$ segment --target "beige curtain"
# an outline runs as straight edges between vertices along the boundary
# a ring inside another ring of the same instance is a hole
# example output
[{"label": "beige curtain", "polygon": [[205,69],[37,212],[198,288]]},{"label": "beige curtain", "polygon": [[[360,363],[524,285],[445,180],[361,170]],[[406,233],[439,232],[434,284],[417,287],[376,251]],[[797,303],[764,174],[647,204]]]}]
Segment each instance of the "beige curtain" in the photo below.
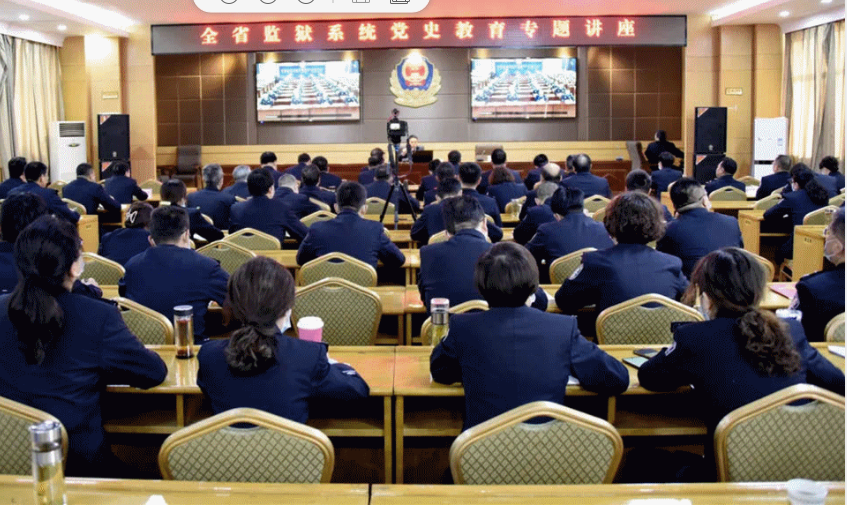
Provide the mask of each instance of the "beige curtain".
[{"label": "beige curtain", "polygon": [[786,36],[786,109],[789,120],[789,151],[796,159],[815,167],[822,157],[832,155],[843,161],[845,154],[845,57],[845,21],[836,22],[791,33]]},{"label": "beige curtain", "polygon": [[0,35],[0,133],[0,163],[3,167],[3,179],[8,178],[8,170],[6,162],[16,155],[13,130],[13,104],[14,78],[14,39],[6,35]]},{"label": "beige curtain", "polygon": [[64,107],[61,86],[61,69],[57,47],[32,42],[19,39],[14,39],[15,60],[14,65],[14,138],[17,155],[25,157],[29,160],[39,160],[49,165],[48,130],[51,122],[64,119]]}]

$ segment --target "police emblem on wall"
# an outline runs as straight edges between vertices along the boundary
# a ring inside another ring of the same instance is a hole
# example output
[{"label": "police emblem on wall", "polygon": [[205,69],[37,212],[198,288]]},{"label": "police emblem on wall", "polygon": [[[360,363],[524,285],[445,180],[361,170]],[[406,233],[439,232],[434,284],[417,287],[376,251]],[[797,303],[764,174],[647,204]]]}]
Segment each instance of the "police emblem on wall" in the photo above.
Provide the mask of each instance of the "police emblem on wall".
[{"label": "police emblem on wall", "polygon": [[440,73],[428,59],[418,54],[412,54],[402,59],[396,66],[390,77],[390,90],[396,96],[395,103],[409,107],[420,107],[432,104],[437,101],[437,94],[441,88],[441,80]]}]

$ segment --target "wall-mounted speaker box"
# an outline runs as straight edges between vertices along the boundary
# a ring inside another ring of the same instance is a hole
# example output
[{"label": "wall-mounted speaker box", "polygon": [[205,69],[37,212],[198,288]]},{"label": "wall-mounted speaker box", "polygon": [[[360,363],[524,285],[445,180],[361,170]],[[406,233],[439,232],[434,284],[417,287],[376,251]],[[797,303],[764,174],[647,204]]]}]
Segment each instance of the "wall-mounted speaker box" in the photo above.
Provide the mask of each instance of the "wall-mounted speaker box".
[{"label": "wall-mounted speaker box", "polygon": [[695,107],[695,145],[694,153],[699,154],[721,154],[726,152],[727,126],[727,107]]},{"label": "wall-mounted speaker box", "polygon": [[700,184],[704,184],[710,181],[716,177],[716,169],[719,164],[726,156],[723,154],[695,154],[694,159],[694,177]]},{"label": "wall-mounted speaker box", "polygon": [[129,114],[98,114],[98,156],[101,161],[130,160]]}]

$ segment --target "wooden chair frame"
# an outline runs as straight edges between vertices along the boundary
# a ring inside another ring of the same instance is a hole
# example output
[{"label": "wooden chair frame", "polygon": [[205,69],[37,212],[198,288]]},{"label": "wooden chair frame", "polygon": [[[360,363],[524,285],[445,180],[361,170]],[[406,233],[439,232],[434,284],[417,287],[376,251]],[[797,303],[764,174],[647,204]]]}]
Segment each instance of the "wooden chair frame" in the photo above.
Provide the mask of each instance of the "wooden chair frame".
[{"label": "wooden chair frame", "polygon": [[775,265],[768,259],[760,255],[753,253],[749,251],[744,251],[754,258],[766,269],[766,273],[768,281],[769,282],[773,281],[776,272]]},{"label": "wooden chair frame", "polygon": [[594,195],[584,199],[583,207],[591,213],[597,212],[601,208],[605,208],[611,200],[600,195]]},{"label": "wooden chair frame", "polygon": [[776,205],[781,199],[781,195],[776,194],[772,194],[757,201],[756,202],[753,207],[754,210],[766,210]]},{"label": "wooden chair frame", "polygon": [[237,202],[243,202],[247,201],[247,199],[239,196],[235,196],[236,203]]},{"label": "wooden chair frame", "polygon": [[[34,424],[49,420],[59,423],[61,430],[61,438],[63,465],[67,463],[68,441],[68,435],[65,427],[57,418],[48,413],[23,404],[4,397],[0,396],[0,412],[9,415],[25,420]],[[29,437],[29,432],[23,435]]]},{"label": "wooden chair frame", "polygon": [[162,186],[162,184],[160,181],[153,179],[149,179],[139,184],[140,189],[152,189],[154,194],[158,194],[158,193]]},{"label": "wooden chair frame", "polygon": [[[119,263],[94,253],[82,252],[81,255],[86,263],[99,263],[120,272],[119,279],[125,275],[125,270],[123,266]],[[110,283],[102,283],[105,284],[112,284]]]},{"label": "wooden chair frame", "polygon": [[212,218],[206,214],[201,213],[201,215],[209,224],[214,225],[214,222]]},{"label": "wooden chair frame", "polygon": [[526,195],[521,197],[513,200],[518,202],[517,204],[518,208],[514,209],[513,201],[509,201],[505,207],[505,213],[510,214],[516,214],[520,212],[521,208],[525,203],[526,199]]},{"label": "wooden chair frame", "polygon": [[87,211],[84,205],[80,203],[70,199],[64,198],[60,198],[69,208],[71,210],[81,215],[87,215]]},{"label": "wooden chair frame", "polygon": [[323,201],[313,197],[309,197],[309,202],[313,204],[319,208],[321,210],[328,212],[332,212],[332,210],[331,206]]},{"label": "wooden chair frame", "polygon": [[[206,251],[210,250],[214,250],[221,247],[225,247],[245,254],[249,254],[253,259],[257,256],[255,252],[243,247],[236,243],[223,240],[212,242],[196,250],[199,253],[205,255]],[[213,259],[218,259],[212,256],[207,256]],[[231,275],[235,272],[227,272]]]},{"label": "wooden chair frame", "polygon": [[591,215],[592,219],[603,224],[606,212],[606,211],[605,207],[600,209],[599,209]]},{"label": "wooden chair frame", "polygon": [[[338,278],[326,278],[318,282],[305,286],[298,290],[295,296],[295,305],[297,298],[306,294],[326,288],[345,288],[357,291],[366,295],[376,302],[380,308],[380,313],[382,313],[382,303],[380,297],[375,292],[346,280]],[[377,317],[373,322],[372,327],[370,331],[371,335],[369,345],[375,345],[375,342],[381,317]],[[292,318],[292,326],[297,327],[297,321]]]},{"label": "wooden chair frame", "polygon": [[829,199],[829,203],[828,201],[829,206],[839,207],[843,204],[845,203],[845,195],[843,192]]},{"label": "wooden chair frame", "polygon": [[375,287],[377,284],[377,272],[371,265],[346,254],[338,252],[333,252],[321,256],[303,264],[297,272],[297,286],[305,286],[303,279],[303,272],[315,267],[316,266],[334,260],[342,260],[343,262],[351,264],[368,271],[371,275],[371,280],[369,285],[361,287]]},{"label": "wooden chair frame", "polygon": [[598,249],[592,247],[584,248],[560,257],[552,261],[549,266],[549,270],[552,284],[562,284],[568,277],[562,278],[555,274],[556,267],[560,264],[571,260],[576,257],[581,257],[586,253],[595,251]]},{"label": "wooden chair frame", "polygon": [[760,180],[752,176],[747,175],[737,179],[745,184],[745,186],[760,186],[761,182]]},{"label": "wooden chair frame", "polygon": [[824,215],[829,216],[826,223],[819,223],[817,224],[829,225],[832,220],[832,216],[837,209],[837,207],[831,206],[829,205],[811,212],[805,215],[803,219],[803,225],[812,224],[811,221],[817,218],[823,214]]},{"label": "wooden chair frame", "polygon": [[[366,199],[366,205],[368,206],[368,210],[365,214],[372,214],[379,215],[384,207],[386,202],[384,199],[376,197],[370,197]],[[393,214],[395,209],[395,203],[388,203],[388,209],[386,214]],[[375,213],[370,211],[375,209]],[[372,206],[376,206],[373,208],[372,210]]]},{"label": "wooden chair frame", "polygon": [[[460,314],[476,310],[484,311],[489,309],[489,306],[487,302],[483,300],[470,300],[455,306],[448,309],[448,314]],[[428,317],[422,324],[420,334],[422,345],[431,345],[431,338],[432,324],[431,317]]]},{"label": "wooden chair frame", "polygon": [[830,342],[845,342],[843,341],[835,340],[835,334],[839,326],[843,327],[842,328],[842,332],[844,331],[845,319],[845,313],[842,312],[831,319],[827,324],[824,331],[825,341]]},{"label": "wooden chair frame", "polygon": [[432,235],[429,239],[428,244],[442,243],[448,241],[450,237],[448,235],[446,230],[442,230]]},{"label": "wooden chair frame", "polygon": [[464,484],[464,477],[460,462],[463,454],[470,445],[488,436],[499,432],[530,419],[541,417],[547,417],[564,422],[575,424],[579,426],[599,433],[609,438],[614,447],[614,453],[603,483],[611,484],[617,472],[623,453],[623,442],[619,433],[611,424],[604,420],[555,403],[544,401],[536,401],[511,410],[465,431],[458,436],[451,445],[449,456],[451,471],[455,484]]},{"label": "wooden chair frame", "polygon": [[52,182],[48,185],[48,189],[51,189],[57,192],[61,199],[63,197],[63,193],[64,187],[69,183],[63,180],[59,180]]},{"label": "wooden chair frame", "polygon": [[117,304],[120,309],[127,309],[139,312],[151,318],[162,327],[164,333],[165,345],[174,345],[174,330],[173,325],[169,319],[162,314],[136,302],[127,298],[121,297],[111,299]]},{"label": "wooden chair frame", "polygon": [[280,249],[281,245],[278,239],[271,235],[252,228],[244,228],[236,232],[228,235],[222,240],[239,245],[244,248],[249,249],[236,241],[239,237],[250,234],[250,235],[254,235],[273,242],[276,244],[276,249]]},{"label": "wooden chair frame", "polygon": [[605,344],[605,334],[603,325],[608,318],[614,315],[634,307],[639,307],[651,303],[662,305],[664,307],[678,310],[690,316],[694,317],[696,321],[704,321],[703,316],[696,310],[691,307],[659,294],[649,293],[637,297],[609,307],[602,311],[598,316],[596,322],[596,336],[598,345]]},{"label": "wooden chair frame", "polygon": [[324,457],[324,466],[321,476],[321,483],[329,483],[334,469],[334,448],[329,438],[320,430],[260,410],[249,408],[235,408],[219,414],[191,425],[172,434],[165,440],[159,452],[158,459],[159,467],[164,480],[174,480],[169,463],[169,456],[173,449],[189,441],[202,436],[239,423],[248,423],[252,425],[276,431],[312,442],[320,449]]},{"label": "wooden chair frame", "polygon": [[321,221],[326,221],[331,220],[335,218],[335,214],[329,211],[325,210],[319,210],[300,219],[301,223],[308,227],[309,227],[316,222]]},{"label": "wooden chair frame", "polygon": [[732,186],[724,186],[708,194],[708,199],[716,201],[747,201],[747,196],[746,192]]}]

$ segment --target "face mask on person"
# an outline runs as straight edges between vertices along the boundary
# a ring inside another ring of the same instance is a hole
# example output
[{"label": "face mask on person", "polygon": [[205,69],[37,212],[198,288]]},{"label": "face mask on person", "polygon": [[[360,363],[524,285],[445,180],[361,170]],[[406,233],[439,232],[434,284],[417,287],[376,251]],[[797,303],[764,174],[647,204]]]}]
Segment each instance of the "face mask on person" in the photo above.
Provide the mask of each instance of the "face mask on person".
[{"label": "face mask on person", "polygon": [[291,328],[291,314],[292,312],[290,308],[279,322],[277,322],[277,327],[279,328],[280,332],[284,334],[287,330]]},{"label": "face mask on person", "polygon": [[701,314],[706,321],[711,319],[710,311],[711,305],[709,298],[705,294],[701,294],[699,298],[699,305],[697,309]]},{"label": "face mask on person", "polygon": [[536,299],[536,296],[533,292],[533,294],[529,296],[525,303],[526,307],[530,307],[535,303]]},{"label": "face mask on person", "polygon": [[844,250],[844,246],[835,238],[830,231],[825,238],[824,249],[824,255],[827,260],[835,264],[836,257],[840,255]]}]

